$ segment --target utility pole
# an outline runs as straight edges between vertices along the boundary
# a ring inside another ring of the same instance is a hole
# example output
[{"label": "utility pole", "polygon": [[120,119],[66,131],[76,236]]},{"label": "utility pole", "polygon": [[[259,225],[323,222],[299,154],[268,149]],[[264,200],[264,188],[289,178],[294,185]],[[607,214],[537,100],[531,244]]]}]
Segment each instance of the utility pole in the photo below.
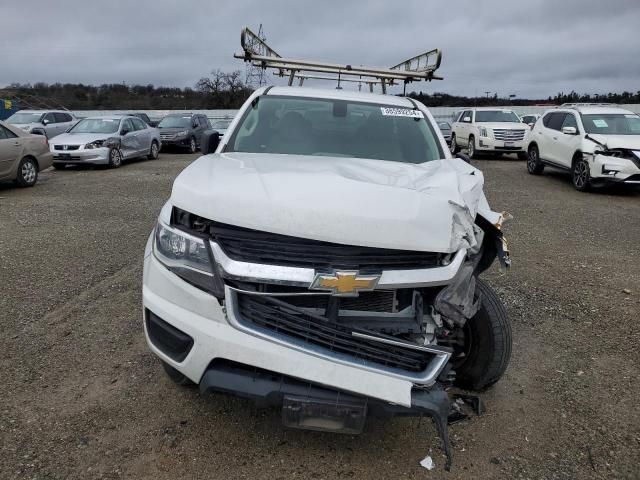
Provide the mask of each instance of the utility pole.
[{"label": "utility pole", "polygon": [[[249,87],[258,88],[266,84],[265,70],[259,66],[255,66],[252,62],[247,62],[245,78],[245,84]],[[266,42],[266,37],[263,31],[263,25],[260,24],[257,36],[258,40],[256,40],[252,37],[249,37],[249,47],[252,51],[257,52],[261,55],[265,55],[264,48],[263,46]],[[259,42],[263,42],[263,44]]]}]

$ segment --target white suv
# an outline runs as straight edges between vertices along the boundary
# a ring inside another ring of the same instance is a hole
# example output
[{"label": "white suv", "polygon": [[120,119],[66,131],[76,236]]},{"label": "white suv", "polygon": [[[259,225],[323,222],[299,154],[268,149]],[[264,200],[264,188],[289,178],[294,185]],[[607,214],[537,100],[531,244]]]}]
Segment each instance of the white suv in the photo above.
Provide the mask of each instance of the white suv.
[{"label": "white suv", "polygon": [[220,391],[251,398],[264,405],[279,405],[287,425],[305,428],[358,432],[367,413],[432,415],[442,433],[446,427],[449,402],[442,385],[452,382],[465,389],[482,390],[496,382],[507,368],[511,349],[511,329],[500,299],[478,276],[497,258],[505,265],[509,264],[499,226],[504,216],[491,210],[484,195],[482,171],[451,155],[434,119],[424,105],[407,98],[356,92],[288,87],[259,88],[243,106],[221,140],[215,131],[203,135],[203,156],[187,167],[175,180],[170,198],[162,210],[145,252],[143,282],[144,327],[148,343],[174,382],[199,384],[201,392]]},{"label": "white suv", "polygon": [[476,158],[479,153],[516,153],[519,159],[526,160],[526,140],[528,128],[522,123],[520,118],[511,109],[491,108],[474,108],[462,111],[458,116],[452,127],[452,135],[450,147],[451,153],[455,154],[460,148],[466,147],[471,158]]},{"label": "white suv", "polygon": [[546,166],[552,167],[571,172],[573,185],[578,191],[587,191],[590,187],[617,183],[640,185],[640,116],[630,111],[607,105],[581,104],[569,104],[546,112],[535,124],[530,137],[527,167],[530,174],[540,175]]}]

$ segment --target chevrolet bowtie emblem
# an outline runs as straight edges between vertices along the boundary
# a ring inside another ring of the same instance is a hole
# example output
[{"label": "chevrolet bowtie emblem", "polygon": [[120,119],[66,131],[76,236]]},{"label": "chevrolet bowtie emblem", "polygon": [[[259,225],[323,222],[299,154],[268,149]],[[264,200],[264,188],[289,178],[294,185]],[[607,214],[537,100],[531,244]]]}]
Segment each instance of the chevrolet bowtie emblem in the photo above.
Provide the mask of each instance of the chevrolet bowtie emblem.
[{"label": "chevrolet bowtie emblem", "polygon": [[309,289],[330,291],[333,295],[342,296],[358,296],[359,291],[369,291],[374,290],[380,278],[380,275],[358,275],[358,271],[339,271],[332,274],[327,274],[317,273]]}]

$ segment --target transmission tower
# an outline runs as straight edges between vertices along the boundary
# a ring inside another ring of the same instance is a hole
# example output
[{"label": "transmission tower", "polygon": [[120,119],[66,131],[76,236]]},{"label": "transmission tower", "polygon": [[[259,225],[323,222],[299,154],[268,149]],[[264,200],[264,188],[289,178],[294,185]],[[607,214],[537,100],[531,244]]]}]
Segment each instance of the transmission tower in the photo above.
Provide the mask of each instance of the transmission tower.
[{"label": "transmission tower", "polygon": [[[251,62],[247,62],[246,70],[245,83],[248,86],[252,88],[259,88],[267,83],[264,69],[258,66],[253,65]],[[262,24],[260,24],[257,36],[257,38],[249,37],[248,42],[250,49],[260,55],[266,55],[265,47],[266,43],[266,37],[264,34]]]}]

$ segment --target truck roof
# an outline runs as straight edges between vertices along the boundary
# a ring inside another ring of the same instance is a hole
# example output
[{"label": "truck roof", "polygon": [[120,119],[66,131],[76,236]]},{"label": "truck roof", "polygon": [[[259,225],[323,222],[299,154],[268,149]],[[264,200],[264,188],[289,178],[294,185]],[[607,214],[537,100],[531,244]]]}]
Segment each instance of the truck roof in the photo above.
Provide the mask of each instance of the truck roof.
[{"label": "truck roof", "polygon": [[359,102],[363,102],[395,106],[406,108],[414,108],[414,104],[408,99],[404,97],[355,91],[301,87],[277,86],[272,88],[264,87],[256,92],[262,95],[268,89],[266,93],[267,96],[275,95],[310,98],[336,99]]}]

